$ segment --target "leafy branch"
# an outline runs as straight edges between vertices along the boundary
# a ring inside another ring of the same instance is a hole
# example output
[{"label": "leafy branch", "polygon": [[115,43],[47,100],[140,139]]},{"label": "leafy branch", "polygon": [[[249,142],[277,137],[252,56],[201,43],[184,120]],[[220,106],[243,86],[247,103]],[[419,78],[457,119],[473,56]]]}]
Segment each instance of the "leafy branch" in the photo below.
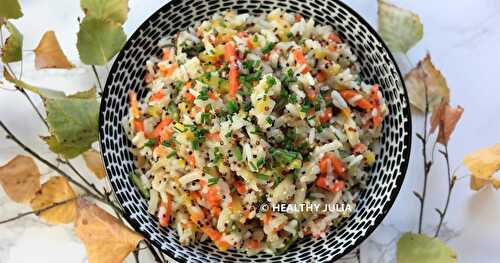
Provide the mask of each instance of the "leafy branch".
[{"label": "leafy branch", "polygon": [[41,214],[41,213],[49,210],[63,205],[76,200],[85,196],[87,196],[87,194],[83,194],[79,196],[78,196],[59,202],[57,202],[53,204],[40,209],[30,211],[19,214],[18,215],[11,218],[0,221],[0,225],[3,224],[17,220],[30,215],[37,215]]},{"label": "leafy branch", "polygon": [[439,152],[442,154],[446,161],[447,171],[448,185],[448,189],[446,201],[445,205],[443,210],[436,209],[440,217],[439,221],[434,237],[438,237],[443,222],[446,214],[448,210],[448,207],[450,202],[452,191],[454,187],[457,180],[457,177],[453,174],[451,172],[448,150],[448,146],[447,144],[443,146],[445,150]]}]

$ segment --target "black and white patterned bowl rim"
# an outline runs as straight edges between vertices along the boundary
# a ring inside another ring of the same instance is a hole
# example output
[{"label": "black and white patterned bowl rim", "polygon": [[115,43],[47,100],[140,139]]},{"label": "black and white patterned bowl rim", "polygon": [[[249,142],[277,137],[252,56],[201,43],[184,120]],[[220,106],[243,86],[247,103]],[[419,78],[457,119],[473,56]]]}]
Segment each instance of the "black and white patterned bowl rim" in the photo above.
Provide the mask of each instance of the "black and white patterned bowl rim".
[{"label": "black and white patterned bowl rim", "polygon": [[[401,75],[391,54],[373,28],[353,10],[339,1],[290,0],[286,1],[270,0],[211,0],[193,0],[187,1],[175,0],[169,2],[145,21],[130,38],[116,59],[111,70],[101,102],[100,121],[100,144],[108,178],[116,197],[133,227],[174,260],[181,262],[321,262],[330,262],[338,259],[360,244],[376,227],[382,220],[394,202],[403,181],[409,160],[411,140],[411,122],[409,102]],[[173,229],[160,228],[155,217],[147,213],[147,204],[138,191],[129,180],[127,174],[134,169],[133,159],[129,149],[130,144],[121,125],[121,120],[128,113],[127,91],[131,89],[137,92],[140,98],[147,93],[143,87],[144,66],[148,58],[162,54],[157,44],[161,37],[174,34],[191,26],[197,21],[207,20],[214,13],[230,9],[243,13],[259,14],[276,8],[298,13],[307,18],[313,18],[318,24],[329,24],[338,32],[341,38],[349,43],[358,59],[361,67],[361,77],[369,83],[379,83],[390,113],[383,123],[383,136],[380,141],[381,149],[379,153],[366,189],[361,194],[356,211],[322,239],[305,238],[299,241],[284,254],[273,256],[262,253],[249,257],[238,251],[219,252],[213,245],[206,242],[193,245],[188,247],[180,245]]]}]

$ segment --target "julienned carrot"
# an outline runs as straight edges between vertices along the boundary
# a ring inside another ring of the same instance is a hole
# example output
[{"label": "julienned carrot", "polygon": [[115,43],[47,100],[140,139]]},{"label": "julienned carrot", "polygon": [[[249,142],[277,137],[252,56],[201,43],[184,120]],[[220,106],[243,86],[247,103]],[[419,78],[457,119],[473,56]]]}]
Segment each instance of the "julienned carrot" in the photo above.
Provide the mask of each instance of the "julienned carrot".
[{"label": "julienned carrot", "polygon": [[231,97],[235,97],[238,91],[239,87],[239,79],[238,81],[239,74],[237,65],[235,61],[231,62],[230,62],[229,81],[229,96]]},{"label": "julienned carrot", "polygon": [[214,229],[209,226],[204,226],[200,229],[212,240],[213,240],[216,245],[220,250],[224,251],[228,249],[231,245],[227,242],[223,240],[221,240],[222,236],[222,234],[218,231]]},{"label": "julienned carrot", "polygon": [[174,73],[177,68],[177,64],[175,63],[169,66],[163,66],[163,64],[158,64],[160,71],[163,75],[168,77],[170,76]]},{"label": "julienned carrot", "polygon": [[137,119],[140,118],[140,113],[137,100],[137,95],[134,91],[130,90],[129,91],[128,93],[129,97],[129,101],[133,118]]},{"label": "julienned carrot", "polygon": [[133,121],[133,127],[136,133],[137,132],[144,132],[144,122],[142,120],[136,119],[134,120]]},{"label": "julienned carrot", "polygon": [[323,123],[328,123],[332,117],[333,115],[333,111],[331,107],[327,107],[322,113],[320,116],[320,122]]},{"label": "julienned carrot", "polygon": [[219,206],[221,201],[222,201],[219,191],[219,187],[216,185],[211,185],[213,186],[208,186],[208,190],[204,195],[202,192],[202,195],[206,200],[209,205],[213,207],[218,206]]},{"label": "julienned carrot", "polygon": [[[174,131],[170,129],[168,127],[164,129],[160,135],[160,142],[166,141],[171,139],[174,133]],[[172,147],[175,147],[175,143],[172,142]]]},{"label": "julienned carrot", "polygon": [[217,95],[215,95],[212,91],[208,91],[208,93],[207,94],[210,99],[216,100],[217,99]]},{"label": "julienned carrot", "polygon": [[345,183],[341,180],[335,180],[335,182],[328,182],[325,175],[321,175],[316,178],[315,185],[319,187],[327,190],[331,192],[337,192],[343,189],[345,185]]},{"label": "julienned carrot", "polygon": [[316,93],[314,89],[310,88],[305,88],[307,98],[312,101],[314,101],[316,97]]},{"label": "julienned carrot", "polygon": [[341,43],[342,42],[339,36],[333,33],[329,35],[329,39],[337,43]]},{"label": "julienned carrot", "polygon": [[163,129],[172,123],[173,119],[169,117],[166,117],[157,125],[153,131],[150,136],[152,138],[159,138],[162,133]]},{"label": "julienned carrot", "polygon": [[231,97],[235,97],[239,88],[239,82],[238,78],[239,76],[238,67],[236,63],[236,50],[233,42],[231,41],[230,41],[225,44],[224,49],[224,58],[225,62],[229,63],[229,96]]},{"label": "julienned carrot", "polygon": [[260,241],[253,239],[248,241],[246,247],[247,245],[247,248],[255,250],[259,249],[261,246]]},{"label": "julienned carrot", "polygon": [[170,50],[171,49],[165,48],[162,49],[163,53],[163,59],[164,61],[169,60],[171,55]]},{"label": "julienned carrot", "polygon": [[234,60],[236,57],[236,50],[233,42],[231,41],[230,41],[226,43],[224,47],[224,58],[225,62],[229,62],[227,63],[234,61]]},{"label": "julienned carrot", "polygon": [[263,218],[263,223],[265,224],[269,224],[269,223],[272,218],[272,210],[270,209],[268,209],[264,215]]},{"label": "julienned carrot", "polygon": [[341,160],[337,158],[334,154],[330,153],[328,153],[324,155],[324,156],[320,161],[319,163],[320,171],[323,175],[328,173],[328,165],[331,165],[335,174],[339,176],[340,178],[344,178],[346,170],[345,166]]},{"label": "julienned carrot", "polygon": [[304,56],[304,55],[300,49],[295,49],[293,52],[294,58],[298,64],[305,65],[305,67],[302,72],[304,74],[310,71],[310,69]]},{"label": "julienned carrot", "polygon": [[[356,106],[357,106],[365,110],[369,110],[373,108],[372,104],[366,99],[364,98],[362,98],[357,101],[356,102]],[[351,90],[344,90],[340,92],[341,96],[346,100],[348,100],[358,95],[359,93],[355,91]]]},{"label": "julienned carrot", "polygon": [[353,154],[359,154],[363,153],[366,149],[366,146],[364,144],[360,143],[355,145],[354,144],[352,151]]},{"label": "julienned carrot", "polygon": [[196,167],[196,160],[194,155],[192,154],[191,154],[187,156],[186,159],[186,160],[191,167],[194,168]]},{"label": "julienned carrot", "polygon": [[151,96],[150,101],[158,101],[164,98],[165,96],[165,92],[164,90],[160,90],[156,92]]},{"label": "julienned carrot", "polygon": [[208,133],[206,136],[208,140],[215,141],[220,141],[221,137],[220,139],[220,132],[215,132],[213,133]]},{"label": "julienned carrot", "polygon": [[158,214],[160,226],[164,227],[168,226],[169,222],[172,212],[172,198],[171,196],[167,194],[167,200],[162,202],[160,205],[159,214]]},{"label": "julienned carrot", "polygon": [[191,102],[193,102],[195,100],[195,96],[188,91],[190,90],[186,91],[184,94],[184,98],[185,96],[186,101]]},{"label": "julienned carrot", "polygon": [[246,188],[245,184],[241,181],[235,181],[235,185],[236,189],[239,194],[244,194],[246,192]]}]

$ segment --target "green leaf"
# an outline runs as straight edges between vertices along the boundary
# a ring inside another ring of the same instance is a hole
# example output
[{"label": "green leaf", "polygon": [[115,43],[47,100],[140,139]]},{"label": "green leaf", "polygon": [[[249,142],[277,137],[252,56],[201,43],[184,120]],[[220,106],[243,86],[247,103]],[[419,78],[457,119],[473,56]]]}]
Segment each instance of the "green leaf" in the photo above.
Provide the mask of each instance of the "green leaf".
[{"label": "green leaf", "polygon": [[415,13],[402,9],[383,0],[378,0],[378,30],[381,36],[392,51],[405,53],[419,42],[423,36],[423,26],[419,18]]},{"label": "green leaf", "polygon": [[7,63],[14,62],[22,60],[22,53],[23,37],[22,35],[13,24],[7,21],[6,23],[6,27],[10,35],[6,40],[5,45],[2,51],[2,62]]},{"label": "green leaf", "polygon": [[65,97],[45,98],[45,106],[51,139],[47,142],[52,151],[60,154],[69,159],[77,156],[87,150],[91,148],[91,144],[98,139],[98,122],[99,104],[96,98],[94,87],[89,91],[83,92],[73,95]]},{"label": "green leaf", "polygon": [[18,0],[0,0],[0,6],[3,8],[0,8],[0,18],[9,19],[15,19],[19,18],[24,15],[23,14],[19,3]]},{"label": "green leaf", "polygon": [[104,65],[117,53],[118,53],[123,46],[126,40],[126,36],[121,25],[108,20],[104,20],[90,17],[86,17],[80,25],[80,30],[77,36],[77,48],[82,62],[88,65]]},{"label": "green leaf", "polygon": [[457,262],[457,257],[455,252],[438,239],[429,237],[423,234],[405,233],[399,240],[397,244],[397,263],[455,263]]},{"label": "green leaf", "polygon": [[84,12],[88,17],[92,17],[104,20],[110,20],[120,24],[122,24],[127,20],[128,10],[128,0],[81,0],[81,7]]}]

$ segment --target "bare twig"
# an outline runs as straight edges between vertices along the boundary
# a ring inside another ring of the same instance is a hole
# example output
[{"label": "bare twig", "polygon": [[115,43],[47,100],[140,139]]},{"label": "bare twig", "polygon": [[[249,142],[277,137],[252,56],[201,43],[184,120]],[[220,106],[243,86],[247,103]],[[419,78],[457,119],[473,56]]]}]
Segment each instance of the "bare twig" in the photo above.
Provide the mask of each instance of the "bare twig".
[{"label": "bare twig", "polygon": [[106,196],[92,183],[87,180],[71,163],[68,159],[64,159],[64,160],[58,158],[57,160],[61,163],[62,163],[68,166],[82,181],[94,190],[94,192],[101,196],[103,198]]},{"label": "bare twig", "polygon": [[138,249],[137,249],[133,251],[133,253],[135,260],[136,263],[140,263],[139,254],[140,250]]},{"label": "bare twig", "polygon": [[455,185],[456,180],[457,178],[451,172],[450,164],[449,160],[448,147],[446,143],[444,146],[444,152],[441,152],[443,155],[446,161],[447,168],[448,182],[448,190],[447,197],[445,205],[444,210],[442,210],[436,209],[440,217],[439,223],[436,232],[434,236],[438,237],[442,225],[448,209],[451,197],[452,191]]},{"label": "bare twig", "polygon": [[416,196],[419,197],[420,204],[420,208],[418,228],[418,233],[422,233],[422,226],[424,213],[426,193],[427,193],[427,187],[428,177],[430,173],[432,162],[428,160],[427,148],[428,138],[428,120],[430,109],[429,111],[429,106],[428,89],[427,85],[424,80],[425,105],[424,118],[424,131],[423,136],[417,134],[423,145],[422,150],[423,159],[424,167],[424,180],[423,187],[421,196],[416,194]]},{"label": "bare twig", "polygon": [[[148,240],[144,240],[144,241],[148,248],[151,252],[154,258],[157,263],[165,263],[166,261],[160,257],[158,253],[155,249],[150,243]],[[160,253],[161,255],[161,250]],[[163,255],[162,256],[163,258]]]},{"label": "bare twig", "polygon": [[101,201],[106,202],[100,196],[94,193],[88,188],[79,182],[75,180],[65,172],[55,165],[50,162],[46,159],[42,157],[37,153],[33,150],[20,141],[6,126],[1,120],[0,125],[8,135],[8,138],[12,140],[17,144],[24,150],[56,172],[67,179],[73,184],[77,186],[86,192],[91,196]]},{"label": "bare twig", "polygon": [[96,65],[91,65],[92,70],[96,78],[96,82],[98,83],[99,92],[101,93],[103,90],[101,82],[95,66]]},{"label": "bare twig", "polygon": [[63,205],[67,203],[75,200],[86,195],[87,194],[83,194],[83,195],[78,196],[59,202],[57,202],[49,206],[45,207],[41,209],[31,211],[19,214],[17,216],[4,220],[0,221],[0,225],[6,223],[11,222],[32,214],[38,215],[41,213],[53,208]]}]

